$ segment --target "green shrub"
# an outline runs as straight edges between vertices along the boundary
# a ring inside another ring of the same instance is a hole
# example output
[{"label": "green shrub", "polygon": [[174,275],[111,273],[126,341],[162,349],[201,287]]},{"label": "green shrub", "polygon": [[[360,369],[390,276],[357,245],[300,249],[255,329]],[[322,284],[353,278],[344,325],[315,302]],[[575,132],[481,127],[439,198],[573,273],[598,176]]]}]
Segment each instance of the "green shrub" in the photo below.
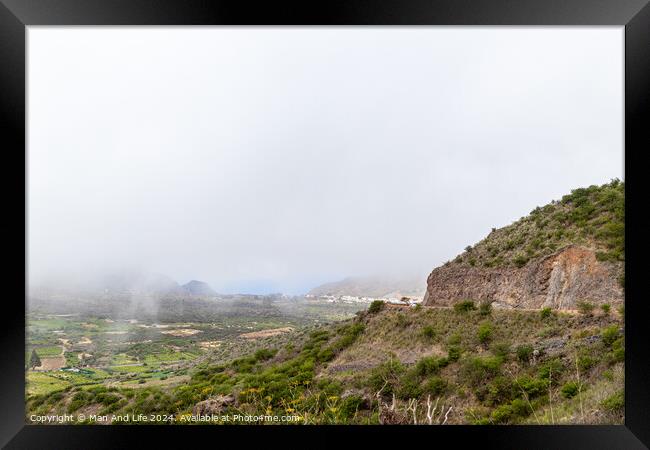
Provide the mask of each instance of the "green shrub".
[{"label": "green shrub", "polygon": [[585,315],[590,315],[592,312],[595,306],[594,304],[586,301],[579,301],[577,305],[579,312]]},{"label": "green shrub", "polygon": [[461,351],[460,347],[453,345],[455,346],[450,346],[448,349],[448,353],[447,360],[453,362],[458,361],[461,355]]},{"label": "green shrub", "polygon": [[365,402],[363,398],[359,395],[352,395],[343,399],[339,407],[340,411],[341,417],[345,419],[352,419],[359,409],[363,409]]},{"label": "green shrub", "polygon": [[486,398],[484,400],[486,404],[494,406],[497,405],[510,402],[516,395],[515,387],[510,379],[502,376],[497,376],[488,386],[488,390]]},{"label": "green shrub", "polygon": [[422,334],[425,338],[430,339],[431,339],[435,338],[436,334],[435,330],[432,326],[428,325],[422,329]]},{"label": "green shrub", "polygon": [[500,367],[502,362],[501,358],[495,357],[475,357],[465,360],[460,370],[461,378],[466,381],[471,385],[475,387],[484,384],[487,380],[497,376],[500,372]]},{"label": "green shrub", "polygon": [[563,372],[564,372],[565,368],[560,359],[556,358],[545,362],[541,364],[538,370],[538,375],[540,379],[545,380],[551,380],[554,384],[560,379]]},{"label": "green shrub", "polygon": [[277,352],[277,350],[265,349],[258,349],[254,354],[254,359],[258,361],[264,361],[269,359],[273,357]]},{"label": "green shrub", "polygon": [[610,314],[611,306],[608,304],[604,304],[600,306],[602,307],[601,308],[604,313],[604,314],[608,315]]},{"label": "green shrub", "polygon": [[471,311],[476,309],[474,302],[475,301],[469,300],[463,300],[465,301],[461,301],[454,304],[454,311],[462,313],[466,312]]},{"label": "green shrub", "polygon": [[425,376],[437,373],[441,366],[441,361],[433,357],[424,357],[417,362],[414,368],[414,372],[419,376]]},{"label": "green shrub", "polygon": [[612,364],[619,362],[623,362],[625,358],[624,339],[622,336],[614,341],[611,345],[612,350],[608,356],[609,362]]},{"label": "green shrub", "polygon": [[490,315],[492,311],[492,307],[491,303],[487,302],[481,302],[479,306],[479,314],[483,316],[485,316]]},{"label": "green shrub", "polygon": [[332,360],[335,356],[335,355],[334,351],[330,348],[325,348],[320,351],[317,356],[317,360],[320,362],[327,362]]},{"label": "green shrub", "polygon": [[408,327],[411,323],[411,322],[405,313],[399,312],[395,316],[397,324],[400,328],[404,328]]},{"label": "green shrub", "polygon": [[523,255],[518,255],[513,259],[513,263],[519,268],[523,267],[528,261],[528,257],[527,257]]},{"label": "green shrub", "polygon": [[545,307],[541,309],[540,314],[541,319],[545,319],[551,316],[552,314],[552,309],[549,307]]},{"label": "green shrub", "polygon": [[506,405],[502,405],[497,408],[492,412],[491,417],[492,421],[496,424],[505,424],[509,423],[513,415],[512,407],[507,404]]},{"label": "green shrub", "polygon": [[340,330],[342,336],[336,341],[332,345],[332,349],[334,352],[338,352],[352,345],[363,332],[365,329],[365,325],[362,323],[356,323],[347,326]]},{"label": "green shrub", "polygon": [[624,406],[624,391],[620,391],[604,399],[600,404],[605,410],[612,412],[619,412],[623,410]]},{"label": "green shrub", "polygon": [[405,375],[400,381],[397,389],[396,390],[396,395],[398,398],[406,400],[420,397],[422,394],[422,390],[419,379],[414,373],[410,372]]},{"label": "green shrub", "polygon": [[570,381],[568,382],[562,386],[561,391],[562,396],[568,399],[572,398],[579,393],[580,389],[580,385],[576,382],[574,381]]},{"label": "green shrub", "polygon": [[388,395],[392,393],[397,385],[399,379],[406,369],[400,361],[395,359],[391,359],[373,369],[368,378],[368,385],[374,393],[383,388],[382,395]]},{"label": "green shrub", "polygon": [[521,399],[517,398],[511,401],[511,406],[513,415],[518,416],[524,418],[530,415],[532,411],[528,403]]},{"label": "green shrub", "polygon": [[493,330],[492,324],[488,323],[484,323],[479,326],[479,328],[477,334],[479,341],[480,342],[484,344],[491,340],[492,336]]},{"label": "green shrub", "polygon": [[447,388],[447,382],[439,376],[433,376],[426,381],[423,388],[423,393],[428,394],[435,396],[438,396],[443,394]]},{"label": "green shrub", "polygon": [[380,312],[384,307],[385,306],[385,302],[380,300],[375,300],[369,305],[368,309],[368,313],[373,314]]},{"label": "green shrub", "polygon": [[516,379],[516,383],[531,399],[545,394],[548,389],[548,379],[536,379],[526,375]]},{"label": "green shrub", "polygon": [[525,364],[528,364],[533,353],[533,348],[531,345],[527,344],[522,344],[524,345],[519,345],[516,349],[516,353],[518,360]]},{"label": "green shrub", "polygon": [[577,360],[577,364],[580,370],[584,371],[583,372],[588,370],[594,366],[597,362],[597,360],[588,355],[580,355]]},{"label": "green shrub", "polygon": [[605,346],[611,347],[614,342],[618,339],[619,335],[619,329],[617,325],[612,325],[602,330],[601,335],[602,341]]},{"label": "green shrub", "polygon": [[511,345],[505,342],[499,342],[501,343],[496,343],[491,346],[491,349],[494,355],[506,359],[509,355],[511,351],[510,346]]}]

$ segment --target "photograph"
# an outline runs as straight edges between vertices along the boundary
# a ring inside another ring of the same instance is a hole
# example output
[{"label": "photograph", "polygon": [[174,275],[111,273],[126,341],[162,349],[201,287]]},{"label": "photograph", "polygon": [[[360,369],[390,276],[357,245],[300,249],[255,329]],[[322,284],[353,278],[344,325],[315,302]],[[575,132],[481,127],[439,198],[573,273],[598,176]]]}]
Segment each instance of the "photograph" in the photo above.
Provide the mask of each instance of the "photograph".
[{"label": "photograph", "polygon": [[24,424],[28,427],[70,425],[405,425],[625,425],[625,229],[625,29],[621,26],[369,26],[165,26],[33,26],[25,30],[26,147],[25,156],[26,261]]}]

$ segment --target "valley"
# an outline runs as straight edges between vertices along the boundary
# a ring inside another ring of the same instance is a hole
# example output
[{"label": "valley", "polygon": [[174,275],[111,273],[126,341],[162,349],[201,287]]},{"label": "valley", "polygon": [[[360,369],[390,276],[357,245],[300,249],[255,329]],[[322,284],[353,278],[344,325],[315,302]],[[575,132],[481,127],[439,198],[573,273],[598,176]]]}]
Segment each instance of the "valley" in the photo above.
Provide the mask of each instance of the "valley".
[{"label": "valley", "polygon": [[[377,299],[368,289],[368,277],[357,283],[353,277],[316,288],[305,296],[269,295],[218,295],[202,282],[194,281],[181,287],[164,279],[165,292],[156,285],[157,295],[127,286],[79,295],[63,294],[34,296],[27,317],[26,378],[27,423],[43,423],[42,417],[73,415],[75,423],[141,422],[133,418],[149,414],[163,423],[224,423],[226,417],[246,417],[246,423],[271,423],[291,417],[294,424],[465,424],[488,425],[523,424],[624,424],[625,341],[624,270],[624,184],[615,179],[608,184],[576,190],[508,226],[492,230],[487,237],[442,266],[434,268],[419,292],[385,281],[374,294],[387,294]],[[392,298],[407,291],[417,295]]]}]

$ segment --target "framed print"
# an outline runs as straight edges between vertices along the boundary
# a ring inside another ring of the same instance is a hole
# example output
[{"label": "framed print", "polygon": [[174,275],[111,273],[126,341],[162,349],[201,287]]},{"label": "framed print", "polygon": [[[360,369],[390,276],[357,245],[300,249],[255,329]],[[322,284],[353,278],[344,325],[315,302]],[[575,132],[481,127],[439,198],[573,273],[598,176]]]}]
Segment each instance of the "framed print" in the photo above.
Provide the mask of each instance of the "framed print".
[{"label": "framed print", "polygon": [[650,8],[645,1],[547,3],[484,1],[278,3],[34,1],[3,0],[0,7],[2,108],[7,215],[4,225],[11,252],[5,277],[12,291],[5,301],[2,444],[9,448],[122,448],[142,438],[180,446],[192,440],[260,438],[265,442],[313,442],[320,434],[337,440],[360,437],[403,442],[412,436],[441,445],[474,442],[496,448],[645,448],[649,443],[647,305],[641,293],[644,233],[641,158],[648,143]]}]

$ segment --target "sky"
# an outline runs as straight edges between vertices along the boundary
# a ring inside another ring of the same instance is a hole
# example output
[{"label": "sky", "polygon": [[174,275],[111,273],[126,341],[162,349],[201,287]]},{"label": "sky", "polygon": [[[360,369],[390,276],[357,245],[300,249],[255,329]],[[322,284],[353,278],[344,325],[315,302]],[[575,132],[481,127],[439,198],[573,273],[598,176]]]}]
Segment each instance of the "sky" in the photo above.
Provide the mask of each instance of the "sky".
[{"label": "sky", "polygon": [[154,27],[28,27],[28,265],[30,282],[81,277],[127,269],[166,274],[181,283],[196,279],[208,282],[217,292],[302,293],[317,285],[349,276],[426,274],[496,228],[504,226],[574,189],[623,177],[623,27],[539,28],[493,27]]}]

